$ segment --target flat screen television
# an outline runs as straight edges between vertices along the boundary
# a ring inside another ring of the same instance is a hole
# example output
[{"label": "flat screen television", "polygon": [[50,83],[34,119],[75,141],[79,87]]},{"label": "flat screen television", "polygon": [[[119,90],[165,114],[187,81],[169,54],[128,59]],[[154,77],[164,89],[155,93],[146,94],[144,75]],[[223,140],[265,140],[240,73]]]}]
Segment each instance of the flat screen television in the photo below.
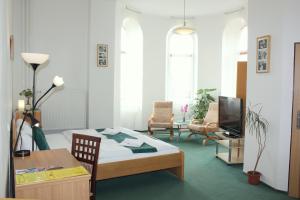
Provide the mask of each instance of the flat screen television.
[{"label": "flat screen television", "polygon": [[224,130],[230,133],[229,134],[228,136],[235,137],[240,137],[242,133],[242,124],[243,114],[242,103],[242,99],[238,98],[233,98],[229,97],[219,96],[219,127]]}]

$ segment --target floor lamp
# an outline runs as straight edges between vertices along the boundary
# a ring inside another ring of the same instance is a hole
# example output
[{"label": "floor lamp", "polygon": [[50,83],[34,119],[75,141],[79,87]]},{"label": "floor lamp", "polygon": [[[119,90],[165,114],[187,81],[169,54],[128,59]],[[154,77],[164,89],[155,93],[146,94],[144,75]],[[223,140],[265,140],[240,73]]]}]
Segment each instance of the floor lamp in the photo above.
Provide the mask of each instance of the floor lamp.
[{"label": "floor lamp", "polygon": [[[40,65],[44,63],[49,59],[49,55],[48,54],[30,53],[21,53],[21,56],[25,62],[31,65],[33,70],[33,78],[32,97],[32,107],[35,103],[35,79],[36,71],[39,66]],[[19,129],[18,134],[15,145],[14,146],[14,155],[17,157],[29,156],[30,154],[30,150],[26,149],[27,150],[21,149],[17,151],[16,150],[18,143],[19,139],[21,135],[22,128],[27,117],[28,118],[29,118],[31,122],[31,126],[39,126],[39,122],[34,118],[34,109],[32,109],[32,116],[29,112],[29,110],[26,110],[23,114],[23,119]],[[21,147],[22,145],[22,137],[21,139]],[[33,150],[33,145],[32,148]]]},{"label": "floor lamp", "polygon": [[[22,150],[16,151],[16,146],[17,148],[19,138],[21,134],[22,128],[25,121],[26,117],[29,117],[31,122],[31,127],[35,126],[39,126],[40,123],[34,118],[34,112],[38,104],[53,88],[62,86],[64,83],[63,78],[59,77],[60,76],[55,76],[53,80],[53,83],[49,89],[35,102],[35,75],[36,71],[39,66],[40,65],[44,63],[49,59],[49,55],[47,54],[31,53],[21,53],[23,60],[27,63],[31,65],[34,73],[33,74],[32,101],[32,114],[28,113],[28,110],[25,111],[24,114],[23,120],[19,129],[19,130],[15,146],[14,147],[14,152],[15,156],[29,156],[30,154],[30,150]],[[34,136],[32,132],[32,151],[34,151]]]},{"label": "floor lamp", "polygon": [[[63,86],[64,82],[62,77],[56,76],[55,76],[53,80],[53,82],[50,88],[37,100],[35,104],[33,104],[33,111],[35,110],[39,102],[53,89],[57,87],[59,87]],[[32,132],[32,151],[34,151],[34,136]]]},{"label": "floor lamp", "polygon": [[[20,126],[18,134],[14,148],[14,154],[16,157],[20,157],[29,156],[30,154],[30,150],[22,150],[16,151],[16,150],[18,143],[19,138],[21,134],[22,128],[25,121],[26,117],[30,118],[31,123],[31,127],[39,127],[40,123],[39,121],[34,118],[34,115],[33,115],[26,110],[24,113],[23,121],[22,122]],[[53,80],[53,82],[51,86],[36,102],[33,106],[32,110],[34,111],[40,101],[53,89],[57,87],[61,87],[64,83],[63,78],[58,76],[55,76]],[[32,131],[32,151],[34,151],[34,134]]]}]

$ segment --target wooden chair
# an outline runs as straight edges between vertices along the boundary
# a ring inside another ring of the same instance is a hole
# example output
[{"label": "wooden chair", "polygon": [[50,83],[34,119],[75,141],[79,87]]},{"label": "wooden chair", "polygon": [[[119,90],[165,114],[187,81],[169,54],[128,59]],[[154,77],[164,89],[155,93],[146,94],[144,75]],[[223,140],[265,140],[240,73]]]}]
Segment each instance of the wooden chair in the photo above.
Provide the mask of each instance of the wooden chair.
[{"label": "wooden chair", "polygon": [[210,103],[209,106],[208,111],[204,119],[202,124],[195,124],[192,120],[192,123],[188,125],[188,129],[192,132],[191,133],[188,137],[189,139],[192,135],[196,134],[200,134],[205,136],[206,138],[203,140],[203,144],[207,144],[208,140],[214,140],[219,138],[217,137],[208,135],[209,133],[218,131],[219,130],[218,123],[218,103]]},{"label": "wooden chair", "polygon": [[73,133],[72,142],[72,147],[71,154],[91,173],[90,188],[91,192],[90,197],[91,200],[94,200],[95,198],[96,181],[97,167],[99,153],[101,138],[92,136],[84,135]]},{"label": "wooden chair", "polygon": [[162,128],[169,129],[170,131],[170,139],[172,140],[174,135],[173,128],[173,102],[169,101],[160,101],[158,102],[154,102],[153,111],[153,112],[148,121],[148,130],[149,134],[153,135],[153,130],[158,128]]}]

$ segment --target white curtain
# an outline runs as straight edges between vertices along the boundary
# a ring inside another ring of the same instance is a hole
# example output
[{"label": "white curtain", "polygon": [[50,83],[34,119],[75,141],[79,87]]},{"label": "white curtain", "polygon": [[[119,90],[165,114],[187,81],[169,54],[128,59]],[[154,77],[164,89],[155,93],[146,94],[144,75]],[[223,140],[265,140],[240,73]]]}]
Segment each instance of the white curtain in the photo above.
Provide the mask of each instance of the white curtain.
[{"label": "white curtain", "polygon": [[143,70],[143,36],[142,31],[138,23],[131,19],[127,19],[123,22],[123,26],[121,32],[121,68],[120,75],[121,73],[120,88],[120,123],[122,127],[138,130],[142,129],[142,92]]},{"label": "white curtain", "polygon": [[170,33],[168,40],[167,51],[168,55],[167,60],[166,86],[166,92],[167,100],[173,101],[173,111],[175,115],[175,118],[179,119],[182,118],[182,113],[180,113],[180,109],[183,105],[192,103],[195,96],[196,88],[196,81],[197,77],[196,74],[197,53],[196,55],[197,47],[197,39],[195,34],[191,35],[179,35],[174,33]]}]

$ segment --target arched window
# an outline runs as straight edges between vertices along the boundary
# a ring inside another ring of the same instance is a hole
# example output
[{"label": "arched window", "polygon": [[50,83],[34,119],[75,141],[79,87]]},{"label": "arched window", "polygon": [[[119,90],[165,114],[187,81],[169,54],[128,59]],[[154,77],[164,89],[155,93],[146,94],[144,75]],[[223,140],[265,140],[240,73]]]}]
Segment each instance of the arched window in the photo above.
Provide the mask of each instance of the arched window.
[{"label": "arched window", "polygon": [[167,59],[166,82],[166,99],[173,101],[174,107],[174,111],[179,110],[180,106],[184,104],[191,103],[194,98],[196,90],[197,80],[197,34],[181,35],[172,32],[172,30],[168,33],[167,42]]},{"label": "arched window", "polygon": [[239,48],[239,52],[240,56],[239,57],[239,61],[247,61],[248,53],[248,28],[249,27],[245,26],[241,29],[240,35]]},{"label": "arched window", "polygon": [[136,130],[141,128],[142,108],[142,99],[143,65],[143,34],[140,26],[135,20],[131,19],[125,19],[122,26],[121,31],[121,53],[120,76],[120,124],[121,126]]}]

